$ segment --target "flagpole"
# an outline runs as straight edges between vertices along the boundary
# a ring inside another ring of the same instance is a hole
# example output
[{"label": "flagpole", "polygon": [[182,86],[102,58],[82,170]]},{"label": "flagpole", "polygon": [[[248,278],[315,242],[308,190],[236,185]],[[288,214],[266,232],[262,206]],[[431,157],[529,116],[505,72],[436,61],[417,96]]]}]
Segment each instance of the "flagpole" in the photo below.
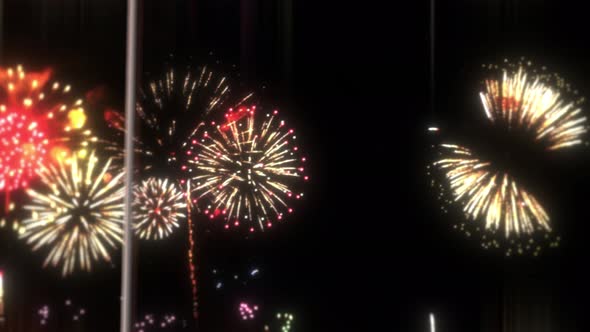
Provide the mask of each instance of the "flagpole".
[{"label": "flagpole", "polygon": [[137,30],[138,0],[127,0],[127,31],[126,54],[125,109],[125,124],[126,128],[125,139],[125,154],[124,158],[125,176],[124,220],[124,240],[122,262],[121,309],[120,328],[120,332],[131,332],[132,324],[132,302],[133,244],[132,213],[133,157],[134,121],[136,100],[137,41]]}]

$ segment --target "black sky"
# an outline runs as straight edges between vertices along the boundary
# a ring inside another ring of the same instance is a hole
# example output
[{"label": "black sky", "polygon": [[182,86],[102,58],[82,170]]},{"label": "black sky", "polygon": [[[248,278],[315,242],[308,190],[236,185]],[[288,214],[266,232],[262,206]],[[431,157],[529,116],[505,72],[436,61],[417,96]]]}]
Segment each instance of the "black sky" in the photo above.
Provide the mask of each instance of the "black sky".
[{"label": "black sky", "polygon": [[[504,57],[524,56],[559,72],[586,95],[590,95],[587,5],[573,1],[439,1],[436,13],[436,104],[434,115],[428,111],[429,79],[428,1],[399,2],[293,1],[292,12],[283,6],[287,1],[179,1],[172,3],[144,1],[142,65],[148,69],[170,53],[205,57],[211,50],[224,64],[237,64],[247,84],[268,86],[265,97],[285,111],[303,134],[312,166],[308,200],[295,221],[262,237],[246,241],[234,236],[211,234],[203,236],[201,249],[203,269],[221,264],[237,270],[252,259],[269,272],[249,286],[220,295],[209,287],[201,293],[204,331],[218,331],[220,325],[229,326],[227,304],[243,297],[255,297],[270,307],[290,307],[297,312],[302,331],[426,331],[427,314],[432,311],[438,314],[441,331],[582,331],[586,308],[581,304],[590,291],[585,273],[587,224],[588,150],[551,157],[556,166],[538,182],[542,197],[547,197],[564,239],[562,247],[539,258],[506,259],[499,253],[483,252],[476,244],[451,231],[448,218],[440,215],[424,175],[430,151],[425,127],[433,122],[468,137],[478,134],[468,129],[476,118],[478,71],[481,63],[500,60]],[[112,107],[122,106],[124,62],[124,5],[122,1],[68,1],[6,0],[5,11],[3,65],[19,62],[33,66],[51,65],[80,86],[81,91],[100,85],[107,86]],[[63,281],[56,272],[40,269],[41,257],[28,251],[10,232],[2,231],[1,254],[3,265],[12,268],[21,309],[45,300],[59,302],[66,293],[88,302],[88,308],[109,318],[94,320],[102,330],[115,330],[118,316],[119,268],[103,268],[94,273]],[[185,232],[181,229],[170,242],[160,245],[142,245],[138,254],[138,312],[162,306],[189,313],[184,254]],[[292,40],[285,37],[289,17],[293,21]]]}]

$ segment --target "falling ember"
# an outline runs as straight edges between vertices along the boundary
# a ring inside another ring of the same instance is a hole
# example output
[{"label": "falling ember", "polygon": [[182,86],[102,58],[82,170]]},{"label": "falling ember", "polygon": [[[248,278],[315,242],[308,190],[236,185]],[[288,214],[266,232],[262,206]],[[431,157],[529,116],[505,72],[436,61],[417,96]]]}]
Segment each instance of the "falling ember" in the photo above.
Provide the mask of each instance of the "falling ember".
[{"label": "falling ember", "polygon": [[190,283],[191,287],[192,303],[192,311],[194,319],[198,319],[198,315],[197,272],[197,268],[195,262],[196,242],[195,244],[194,236],[195,226],[192,219],[192,206],[193,206],[191,198],[191,183],[190,178],[186,183],[186,193],[185,193],[187,213],[188,241],[188,247],[187,255],[189,275]]},{"label": "falling ember", "polygon": [[[284,129],[277,118],[277,113],[263,115],[263,121],[257,120],[254,108],[237,110],[236,115],[231,111],[225,116],[232,121],[206,127],[192,139],[187,149],[197,158],[189,158],[186,162],[186,171],[193,181],[193,193],[196,198],[208,204],[204,209],[209,211],[211,218],[219,216],[229,223],[238,225],[242,222],[247,225],[247,230],[254,231],[254,227],[263,230],[275,220],[280,220],[283,213],[293,211],[287,202],[294,198],[292,193],[302,196],[300,190],[305,176],[302,170],[300,150],[293,149],[295,138],[292,130]],[[210,211],[224,211],[221,214]]]},{"label": "falling ember", "polygon": [[43,266],[62,266],[63,276],[70,274],[76,269],[91,271],[92,261],[100,258],[106,261],[112,261],[107,248],[115,248],[121,243],[123,215],[123,201],[124,189],[122,181],[123,173],[120,172],[106,183],[103,178],[112,163],[110,159],[105,163],[100,163],[93,151],[88,158],[82,161],[72,157],[71,163],[67,164],[59,161],[43,167],[39,174],[42,184],[37,190],[30,189],[26,191],[32,202],[23,208],[31,214],[22,223],[24,230],[20,236],[36,251],[42,248],[49,249]]},{"label": "falling ember", "polygon": [[150,178],[144,181],[134,189],[135,225],[134,225],[136,234],[143,239],[162,239],[167,237],[172,233],[174,229],[179,227],[179,220],[186,217],[185,211],[187,205],[183,193],[174,182],[164,179]]}]

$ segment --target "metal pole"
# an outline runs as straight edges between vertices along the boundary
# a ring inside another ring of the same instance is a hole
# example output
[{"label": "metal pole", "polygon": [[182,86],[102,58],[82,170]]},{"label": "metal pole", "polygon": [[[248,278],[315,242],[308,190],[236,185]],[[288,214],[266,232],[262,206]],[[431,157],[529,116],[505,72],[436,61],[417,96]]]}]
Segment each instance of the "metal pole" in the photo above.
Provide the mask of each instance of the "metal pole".
[{"label": "metal pole", "polygon": [[138,0],[128,0],[127,4],[127,30],[126,63],[125,102],[125,116],[126,122],[124,167],[125,165],[125,190],[126,194],[124,200],[124,241],[122,261],[121,314],[121,321],[120,332],[131,332],[132,322],[132,274],[133,266],[132,243],[133,239],[132,224],[132,203],[133,157],[134,121],[136,102],[136,97],[137,43],[137,22]]},{"label": "metal pole", "polygon": [[4,30],[4,0],[0,0],[0,63],[2,63],[3,58],[3,54]]}]

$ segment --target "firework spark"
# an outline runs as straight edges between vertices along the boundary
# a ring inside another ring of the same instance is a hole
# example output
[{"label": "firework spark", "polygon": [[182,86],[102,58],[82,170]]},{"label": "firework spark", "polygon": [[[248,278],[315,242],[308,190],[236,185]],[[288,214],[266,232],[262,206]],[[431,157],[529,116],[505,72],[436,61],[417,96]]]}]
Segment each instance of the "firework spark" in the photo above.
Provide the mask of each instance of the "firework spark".
[{"label": "firework spark", "polygon": [[450,152],[446,158],[436,161],[434,165],[445,172],[456,201],[464,199],[464,212],[475,220],[481,217],[485,220],[485,229],[503,229],[504,233],[507,238],[512,235],[529,234],[538,229],[550,232],[549,217],[544,209],[534,196],[519,186],[515,180],[507,173],[494,170],[489,162],[483,161],[474,156],[469,149],[456,145],[442,144],[440,147]]},{"label": "firework spark", "polygon": [[485,80],[485,91],[480,92],[480,96],[486,116],[492,123],[498,123],[511,129],[523,130],[532,132],[535,140],[545,145],[547,150],[556,150],[578,145],[584,143],[584,136],[588,131],[587,120],[579,106],[585,100],[581,97],[571,101],[564,98],[572,88],[556,74],[539,73],[534,69],[530,69],[530,62],[526,64],[511,64],[507,63],[506,67],[496,71],[496,76]]},{"label": "firework spark", "polygon": [[82,156],[86,154],[86,148],[90,142],[97,141],[85,127],[86,117],[82,99],[73,99],[70,85],[64,85],[52,80],[52,74],[50,70],[39,72],[26,72],[20,65],[15,68],[0,68],[0,190],[5,191],[5,213],[11,203],[11,191],[27,188],[40,169],[41,165],[51,159],[69,159],[74,152]]},{"label": "firework spark", "polygon": [[[252,97],[252,93],[245,94],[242,98],[234,99],[228,78],[215,73],[207,66],[197,68],[188,67],[180,68],[168,67],[163,74],[154,78],[148,78],[147,83],[140,89],[136,109],[136,113],[139,119],[139,132],[135,141],[136,151],[140,157],[139,161],[145,171],[153,168],[157,172],[168,170],[170,166],[175,164],[181,145],[203,125],[204,118],[218,110],[225,110],[230,107],[241,104]],[[114,129],[123,137],[124,131],[124,119],[122,115],[114,111],[109,111],[104,115],[110,127]],[[115,144],[110,149],[115,150],[122,159],[122,144]]]},{"label": "firework spark", "polygon": [[146,314],[142,319],[134,324],[134,332],[142,332],[164,330],[169,330],[177,325],[178,320],[175,314],[168,314],[164,315],[158,319],[156,315],[152,314]]},{"label": "firework spark", "polygon": [[280,323],[280,332],[290,332],[292,329],[292,327],[294,319],[294,315],[289,313],[278,313],[276,317],[277,317],[277,319]]},{"label": "firework spark", "polygon": [[41,166],[46,156],[49,143],[44,130],[41,124],[25,114],[21,114],[14,112],[9,112],[2,108],[0,110],[0,190],[5,190],[8,192],[17,189],[27,187],[31,179],[35,177]]},{"label": "firework spark", "polygon": [[0,68],[0,110],[4,113],[19,113],[38,123],[44,123],[45,134],[48,144],[46,148],[54,159],[65,159],[78,152],[79,156],[86,156],[86,150],[92,142],[96,142],[97,138],[93,136],[90,130],[86,128],[87,117],[83,98],[76,98],[72,91],[71,85],[62,83],[54,79],[51,70],[47,69],[40,72],[27,72],[20,64],[14,68]]},{"label": "firework spark", "polygon": [[[471,225],[463,224],[459,226],[469,237],[473,230],[482,231],[482,247],[487,248],[501,246],[500,242],[508,243],[506,254],[530,252],[538,256],[544,242],[549,242],[550,247],[558,246],[561,237],[554,235],[549,213],[537,197],[522,185],[509,169],[500,170],[495,160],[485,160],[469,147],[456,144],[439,144],[436,149],[440,157],[432,164],[433,168],[444,175],[445,184],[436,184],[441,191],[441,198],[449,204],[459,204],[467,218],[476,222]],[[556,74],[549,74],[544,70],[538,71],[532,68],[530,62],[513,64],[507,62],[504,67],[492,65],[483,66],[496,74],[484,81],[484,89],[480,95],[486,118],[495,127],[516,131],[530,133],[531,141],[549,151],[561,150],[584,143],[588,128],[580,104],[584,102],[584,98],[577,97],[569,99],[566,97],[578,94]],[[450,198],[445,198],[447,187],[450,192]],[[443,206],[443,212],[449,211]]]},{"label": "firework spark", "polygon": [[135,230],[139,237],[143,239],[162,239],[167,237],[173,232],[174,228],[179,227],[179,219],[185,218],[186,200],[182,191],[172,182],[167,179],[159,179],[151,177],[144,181],[134,189],[135,223]]},{"label": "firework spark", "polygon": [[249,225],[250,232],[256,227],[262,230],[272,226],[274,220],[281,220],[285,213],[290,213],[294,211],[287,203],[288,199],[300,199],[304,194],[298,190],[302,180],[307,180],[303,165],[305,158],[300,156],[302,152],[295,143],[296,137],[293,129],[286,129],[285,123],[277,118],[277,111],[266,115],[263,121],[256,121],[255,108],[247,109],[243,108],[234,113],[232,109],[225,117],[230,120],[221,125],[214,123],[200,134],[201,138],[194,138],[187,144],[188,148],[185,153],[188,160],[182,167],[192,180],[194,197],[198,200],[206,198],[207,202],[204,211],[212,220],[217,216],[223,216],[226,222],[225,227],[229,228],[231,224],[238,226],[243,222]]},{"label": "firework spark", "polygon": [[442,174],[443,183],[438,182],[436,175],[432,181],[431,185],[440,191],[439,198],[442,202],[441,211],[448,214],[449,206],[459,204],[468,222],[460,222],[454,227],[465,233],[466,236],[479,235],[483,249],[504,247],[507,256],[529,252],[536,257],[547,243],[552,247],[559,245],[560,237],[555,235],[550,222],[550,218],[548,213],[537,197],[524,187],[508,172],[497,169],[492,162],[480,159],[473,151],[468,148],[453,144],[441,144],[437,147],[440,157],[431,165],[437,174]]},{"label": "firework spark", "polygon": [[43,266],[51,265],[55,266],[62,265],[63,276],[70,274],[77,268],[88,271],[92,269],[92,262],[101,258],[107,261],[111,260],[108,247],[114,248],[122,241],[123,203],[124,190],[121,171],[113,177],[107,173],[111,163],[111,159],[102,165],[93,151],[87,159],[72,158],[69,164],[58,159],[57,164],[44,165],[39,175],[42,181],[42,189],[38,190],[28,189],[27,193],[32,200],[31,204],[23,207],[32,214],[21,223],[24,230],[21,235],[34,251],[47,246],[49,250]]},{"label": "firework spark", "polygon": [[245,302],[241,302],[239,306],[238,310],[243,321],[244,320],[251,320],[255,318],[256,316],[256,312],[258,311],[258,307],[257,305],[253,305]]}]

